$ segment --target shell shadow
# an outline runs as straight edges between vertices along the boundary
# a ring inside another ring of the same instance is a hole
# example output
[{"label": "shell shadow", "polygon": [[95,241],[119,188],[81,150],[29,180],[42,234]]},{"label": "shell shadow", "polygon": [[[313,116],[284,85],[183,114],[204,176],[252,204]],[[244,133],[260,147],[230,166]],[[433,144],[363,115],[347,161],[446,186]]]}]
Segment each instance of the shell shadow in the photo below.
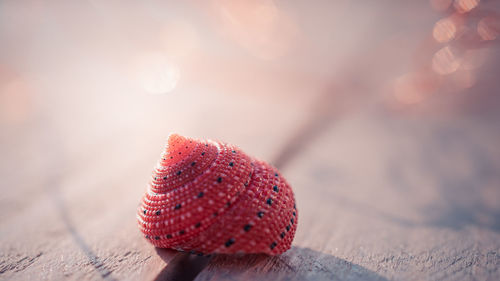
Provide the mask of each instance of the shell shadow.
[{"label": "shell shadow", "polygon": [[[156,251],[160,258],[168,264],[158,273],[158,274],[153,280],[161,281],[162,280],[170,280],[174,281],[179,280],[194,280],[199,273],[204,269],[211,260],[211,256],[201,256],[191,255],[187,253],[179,252],[174,250],[161,248],[155,248]],[[172,259],[172,255],[176,256]]]},{"label": "shell shadow", "polygon": [[[154,280],[271,280],[275,281],[281,280],[387,280],[386,278],[364,267],[334,256],[316,251],[308,248],[294,247],[281,256],[270,256],[262,254],[228,255],[214,255],[210,258],[181,254],[168,264]],[[161,257],[161,251],[170,251],[162,249],[157,249]]]}]

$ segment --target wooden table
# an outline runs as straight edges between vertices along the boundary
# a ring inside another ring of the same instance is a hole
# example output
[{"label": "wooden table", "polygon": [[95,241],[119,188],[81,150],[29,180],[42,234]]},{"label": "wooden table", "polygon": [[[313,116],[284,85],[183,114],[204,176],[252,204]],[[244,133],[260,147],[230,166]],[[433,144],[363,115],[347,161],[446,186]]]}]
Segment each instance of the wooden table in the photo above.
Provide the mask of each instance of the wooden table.
[{"label": "wooden table", "polygon": [[[22,129],[10,128],[10,137],[2,139],[3,158],[1,220],[1,278],[12,280],[40,279],[181,280],[304,280],[349,280],[422,279],[445,280],[466,279],[495,280],[499,278],[500,216],[498,211],[500,152],[498,146],[499,133],[492,124],[470,119],[397,118],[379,109],[367,109],[333,120],[295,146],[299,150],[292,153],[289,141],[300,129],[291,112],[299,111],[299,106],[284,102],[280,107],[251,104],[239,97],[208,95],[199,101],[203,107],[194,112],[169,107],[168,111],[150,101],[151,113],[128,126],[113,126],[99,118],[86,117],[75,121],[65,110],[54,117],[45,112]],[[278,163],[295,190],[300,218],[298,230],[291,250],[277,258],[259,255],[200,257],[154,248],[141,236],[136,226],[135,211],[154,164],[168,132],[172,130],[194,136],[219,137],[237,144],[250,153]],[[169,103],[187,104],[197,96],[186,94],[163,97],[126,97],[118,107],[132,108],[137,99],[159,99]],[[204,108],[208,108],[219,114],[208,114]],[[293,154],[284,161],[282,153]],[[260,108],[261,116],[252,112]],[[253,120],[245,121],[249,115]]]}]

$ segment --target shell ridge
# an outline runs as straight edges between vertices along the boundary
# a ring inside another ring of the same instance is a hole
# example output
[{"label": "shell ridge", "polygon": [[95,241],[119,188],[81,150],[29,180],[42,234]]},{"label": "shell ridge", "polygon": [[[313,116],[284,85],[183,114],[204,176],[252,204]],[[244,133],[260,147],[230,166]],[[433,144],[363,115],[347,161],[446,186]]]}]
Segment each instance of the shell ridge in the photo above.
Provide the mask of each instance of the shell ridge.
[{"label": "shell ridge", "polygon": [[[227,215],[231,215],[235,208],[240,207],[240,203],[244,203],[244,192],[239,192],[233,196],[232,202],[229,207],[223,209],[223,211],[218,212],[218,217],[222,217]],[[198,239],[194,239],[188,242],[182,249],[187,250],[195,249],[200,247],[200,244],[204,241],[199,241]],[[214,229],[220,228],[220,221],[214,218],[210,224],[203,229],[203,232],[207,232]],[[251,175],[249,175],[249,179],[248,181],[249,183],[246,187],[244,181],[242,184],[243,186],[242,191],[246,190],[247,186],[249,186],[251,181]],[[201,237],[205,233],[200,233]],[[252,175],[254,168],[252,166]]]},{"label": "shell ridge", "polygon": [[[160,167],[165,167],[161,171],[155,168],[153,175],[156,174],[161,177],[165,173],[167,173],[165,176],[169,177],[168,173],[174,170],[182,170],[185,166],[185,160],[177,162],[170,166],[163,166],[160,159]],[[162,182],[156,183],[153,181],[150,183],[152,187],[158,189],[158,193],[167,193],[171,191],[175,190],[190,182],[190,181],[176,185],[171,186],[169,187],[165,185],[169,182]],[[197,149],[203,145],[200,143],[196,143],[194,148],[190,152],[186,159],[197,159],[194,157],[198,151]],[[218,156],[219,152],[217,148],[217,153],[209,166],[211,166]],[[199,175],[203,173],[202,170]]]},{"label": "shell ridge", "polygon": [[[208,239],[213,236],[217,236],[212,244],[218,245],[218,247],[211,250],[210,252],[221,253],[231,253],[231,249],[224,244],[225,240],[241,244],[252,242],[255,244],[245,246],[243,252],[248,253],[266,253],[271,254],[276,253],[282,249],[286,250],[291,247],[285,243],[283,248],[280,244],[274,251],[268,246],[274,241],[269,241],[269,234],[258,233],[257,237],[262,236],[266,238],[252,240],[245,237],[247,233],[244,229],[248,225],[256,230],[266,230],[268,223],[274,223],[274,220],[270,220],[266,217],[272,213],[282,215],[289,211],[291,217],[291,211],[287,208],[280,208],[273,211],[269,211],[266,205],[262,206],[265,209],[257,209],[253,208],[255,199],[264,199],[269,195],[270,189],[266,187],[273,181],[268,178],[262,182],[262,178],[254,182],[253,178],[249,181],[247,189],[251,187],[256,188],[257,194],[253,194],[253,190],[248,190],[248,194],[242,193],[239,198],[246,196],[235,205],[236,210],[232,209],[226,211],[227,216],[226,220],[230,220],[235,216],[243,216],[244,220],[237,226],[228,229],[228,225],[220,221],[216,221],[210,228],[205,230],[205,233],[201,240]],[[268,174],[275,169],[265,162],[252,158],[253,166],[255,177],[260,177],[264,174]],[[192,241],[184,249],[190,250],[200,248],[201,241]],[[258,210],[264,210],[269,213],[262,219],[256,219],[256,214]],[[255,212],[246,213],[236,212],[244,207],[248,207]],[[220,236],[218,230],[224,229],[225,235]],[[286,222],[280,221],[281,228],[285,228]],[[279,232],[274,231],[274,235],[278,236]],[[255,215],[255,219],[251,218]],[[259,171],[255,172],[257,168]]]},{"label": "shell ridge", "polygon": [[[243,182],[243,191],[237,196],[237,200],[221,215],[226,215],[229,217],[234,214],[236,208],[241,208],[243,204],[248,205],[252,204],[251,200],[250,195],[246,194],[248,187],[252,186],[253,182],[252,178],[255,173],[255,168],[252,164],[251,167],[252,172],[249,176],[249,178],[246,182]],[[236,235],[230,235],[229,232],[225,239],[232,239],[237,241],[245,233],[234,234]],[[217,248],[212,251],[218,253],[225,253],[224,249],[227,246],[223,244]],[[211,227],[213,231],[222,226],[216,224],[224,224],[216,220]],[[255,163],[255,159],[251,159],[251,163]],[[227,228],[226,231],[227,233]]]},{"label": "shell ridge", "polygon": [[[163,195],[175,193],[182,193],[185,189],[189,189],[193,183],[197,181],[204,176],[206,176],[205,172],[206,170],[199,174],[190,181],[183,184],[173,189],[168,190],[164,192],[157,193],[153,191],[152,192],[152,188],[148,188],[148,195],[154,196],[155,195]],[[217,159],[220,155],[220,147],[217,146],[217,154],[210,164],[207,169],[211,170],[218,165],[216,161]],[[167,197],[165,201],[169,200],[168,199]]]},{"label": "shell ridge", "polygon": [[[230,207],[225,207],[221,206],[217,212],[217,216],[219,217],[225,214],[228,210],[234,206],[236,201],[241,195],[242,191],[245,187],[243,181],[242,188],[235,193],[229,200],[233,202],[228,206]],[[205,225],[201,228],[201,232],[202,232],[209,228],[213,225],[217,223],[217,218],[210,214],[203,218],[209,220],[202,225]],[[229,151],[228,147],[222,143],[216,145],[220,150],[220,156],[222,156],[224,151]],[[185,238],[189,238],[201,233],[190,233],[189,236],[186,232]],[[183,246],[178,249],[190,250],[190,248],[180,244],[177,246]],[[223,167],[216,167],[215,171],[220,171]],[[249,168],[251,169],[253,174],[253,168],[248,164]],[[214,161],[214,166],[216,166],[216,161]],[[250,177],[250,175],[247,176]]]},{"label": "shell ridge", "polygon": [[[223,152],[227,152],[231,149],[222,143],[215,143],[218,150],[218,154],[216,159],[212,163],[209,169],[214,171],[217,173],[224,168],[217,165],[217,160],[222,160],[219,158],[223,157]],[[164,197],[166,193],[158,195],[152,198],[145,198],[146,204],[152,206],[151,209],[156,209],[153,204],[167,206],[171,203],[169,202],[173,196],[167,196],[163,201],[151,200],[158,197]],[[153,224],[161,221],[169,214],[162,214],[159,216],[154,216],[147,220],[141,219],[141,222],[146,223]],[[194,184],[194,181],[189,181],[184,187],[174,189],[168,192],[167,193],[183,193],[183,191],[191,189]],[[190,231],[183,235],[184,239],[187,239],[196,234]],[[209,220],[205,222],[207,228],[217,220]],[[205,178],[201,181],[206,183],[209,178],[209,174],[208,173]],[[221,205],[222,211],[218,211],[219,215],[225,212],[227,208],[222,208]],[[210,218],[210,214],[203,218],[204,221],[207,217]],[[203,176],[206,174],[203,173],[198,176]],[[159,233],[160,236],[167,233]],[[251,168],[250,163],[247,167]],[[177,232],[180,229],[176,229]]]}]

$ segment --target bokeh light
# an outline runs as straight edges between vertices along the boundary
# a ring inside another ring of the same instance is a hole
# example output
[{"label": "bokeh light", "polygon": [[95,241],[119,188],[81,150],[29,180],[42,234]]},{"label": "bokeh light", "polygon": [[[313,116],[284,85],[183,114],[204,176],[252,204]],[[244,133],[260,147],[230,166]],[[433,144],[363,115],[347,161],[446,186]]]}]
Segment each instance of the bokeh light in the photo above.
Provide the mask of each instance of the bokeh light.
[{"label": "bokeh light", "polygon": [[458,13],[464,13],[468,12],[477,7],[480,1],[481,0],[455,0],[454,3],[454,7]]},{"label": "bokeh light", "polygon": [[[500,30],[499,23],[496,17],[497,13],[484,9],[479,10],[480,0],[453,0],[453,6],[455,11],[440,20],[434,25],[433,32],[433,38],[439,43],[448,43],[443,47],[432,55],[431,67],[434,73],[439,77],[441,76],[441,89],[450,92],[459,92],[472,87],[477,84],[480,67],[484,65],[490,55],[490,46],[484,44],[484,41],[490,41],[496,39]],[[442,12],[445,12],[449,3],[445,1],[430,1],[433,8]],[[471,13],[475,8],[478,13]]]},{"label": "bokeh light", "polygon": [[445,18],[438,21],[434,26],[433,32],[433,36],[436,41],[441,43],[450,41],[454,38],[457,31],[457,28],[454,22],[450,16],[449,18]]},{"label": "bokeh light", "polygon": [[481,39],[489,41],[491,40],[495,40],[497,37],[500,31],[500,20],[497,19],[492,17],[485,17],[480,20],[477,25],[477,31]]},{"label": "bokeh light", "polygon": [[212,2],[219,26],[222,32],[231,38],[256,57],[263,59],[274,59],[286,55],[298,42],[299,29],[290,14],[278,8],[273,0],[255,1],[239,1],[225,0]]},{"label": "bokeh light", "polygon": [[432,59],[432,69],[438,74],[443,75],[450,74],[454,72],[459,68],[460,64],[460,59],[456,56],[455,52],[450,46],[446,46],[441,49],[435,53]]},{"label": "bokeh light", "polygon": [[174,90],[180,78],[180,71],[177,65],[168,60],[167,55],[160,53],[146,53],[138,56],[134,66],[135,79],[146,92],[154,94],[163,94],[168,93]]}]

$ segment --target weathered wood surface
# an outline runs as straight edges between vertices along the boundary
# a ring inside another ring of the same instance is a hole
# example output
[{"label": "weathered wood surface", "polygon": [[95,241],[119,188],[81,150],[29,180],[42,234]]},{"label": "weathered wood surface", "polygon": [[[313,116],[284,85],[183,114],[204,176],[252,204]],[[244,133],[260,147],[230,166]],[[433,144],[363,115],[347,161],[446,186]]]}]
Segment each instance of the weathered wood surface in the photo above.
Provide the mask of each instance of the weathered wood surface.
[{"label": "weathered wood surface", "polygon": [[296,187],[300,217],[300,228],[292,250],[278,258],[245,258],[234,261],[228,257],[214,258],[198,277],[201,280],[265,279],[270,280],[308,279],[313,280],[382,280],[386,279],[429,280],[478,279],[493,280],[498,278],[499,221],[498,204],[498,148],[488,140],[498,139],[498,135],[492,136],[488,128],[473,123],[467,128],[462,124],[458,127],[449,122],[427,126],[409,121],[404,122],[387,119],[375,120],[360,116],[336,125],[335,129],[311,145],[285,172]]},{"label": "weathered wood surface", "polygon": [[[85,40],[55,49],[67,51],[56,54],[32,47],[51,63],[49,69],[33,67],[34,58],[16,61],[5,54],[30,53],[8,45],[0,57],[7,70],[13,65],[22,70],[21,80],[29,90],[19,92],[21,99],[1,98],[16,111],[2,112],[0,143],[2,159],[0,169],[0,280],[370,280],[500,280],[500,118],[497,112],[498,98],[489,89],[497,89],[498,53],[495,49],[489,72],[484,71],[480,85],[460,94],[439,96],[411,112],[393,110],[385,104],[388,88],[384,85],[401,68],[397,59],[387,60],[388,53],[401,55],[407,52],[390,44],[382,35],[367,54],[336,68],[346,72],[326,81],[304,69],[275,69],[265,62],[256,63],[254,59],[200,55],[200,63],[187,64],[186,69],[196,74],[185,76],[174,93],[161,96],[148,95],[133,89],[119,60],[127,60],[128,48],[121,54],[105,52],[109,57],[100,57],[101,44],[79,47]],[[167,134],[172,131],[195,137],[218,138],[241,146],[246,152],[277,164],[295,189],[300,223],[292,249],[277,258],[258,255],[197,257],[152,247],[141,236],[136,226],[135,211]],[[370,15],[352,21],[368,29],[374,16],[366,10],[376,10],[385,30],[385,17],[392,14],[388,4],[384,9],[373,4],[361,12]],[[96,61],[73,60],[75,55],[90,51]],[[94,31],[106,37],[114,29]],[[54,11],[55,21],[68,22]],[[3,91],[10,80],[1,78]],[[337,48],[344,50],[351,46],[345,44]],[[82,15],[93,14],[83,8]],[[69,25],[68,30],[81,28]]]},{"label": "weathered wood surface", "polygon": [[[295,158],[283,166],[283,171],[293,185],[296,193],[300,215],[299,229],[292,250],[279,257],[252,256],[234,257],[191,257],[166,250],[155,250],[140,235],[136,227],[135,210],[152,166],[161,147],[167,125],[156,132],[137,132],[137,136],[124,137],[119,131],[109,128],[111,136],[96,137],[84,145],[85,130],[82,126],[81,138],[72,140],[71,148],[57,132],[44,127],[44,138],[37,130],[20,132],[14,143],[4,144],[5,171],[2,176],[1,235],[2,279],[147,279],[177,277],[187,278],[198,266],[197,280],[288,279],[361,280],[406,279],[410,280],[433,279],[443,280],[468,279],[497,280],[499,276],[500,225],[498,208],[500,153],[498,146],[499,132],[496,124],[470,120],[396,120],[382,112],[367,111],[331,124],[323,133],[301,150]],[[232,136],[232,141],[239,143],[248,151],[268,155],[278,154],[280,142],[274,137],[268,137],[271,129],[256,128],[241,135]],[[173,110],[162,119],[167,124],[189,119],[189,114]],[[272,124],[292,133],[294,128],[286,125],[289,119],[284,118]],[[202,127],[224,123],[216,117],[206,116]],[[197,135],[186,123],[180,131]],[[235,112],[250,114],[244,103]],[[217,104],[206,99],[203,104],[217,108]],[[192,97],[186,96],[181,99],[186,102]]]}]

